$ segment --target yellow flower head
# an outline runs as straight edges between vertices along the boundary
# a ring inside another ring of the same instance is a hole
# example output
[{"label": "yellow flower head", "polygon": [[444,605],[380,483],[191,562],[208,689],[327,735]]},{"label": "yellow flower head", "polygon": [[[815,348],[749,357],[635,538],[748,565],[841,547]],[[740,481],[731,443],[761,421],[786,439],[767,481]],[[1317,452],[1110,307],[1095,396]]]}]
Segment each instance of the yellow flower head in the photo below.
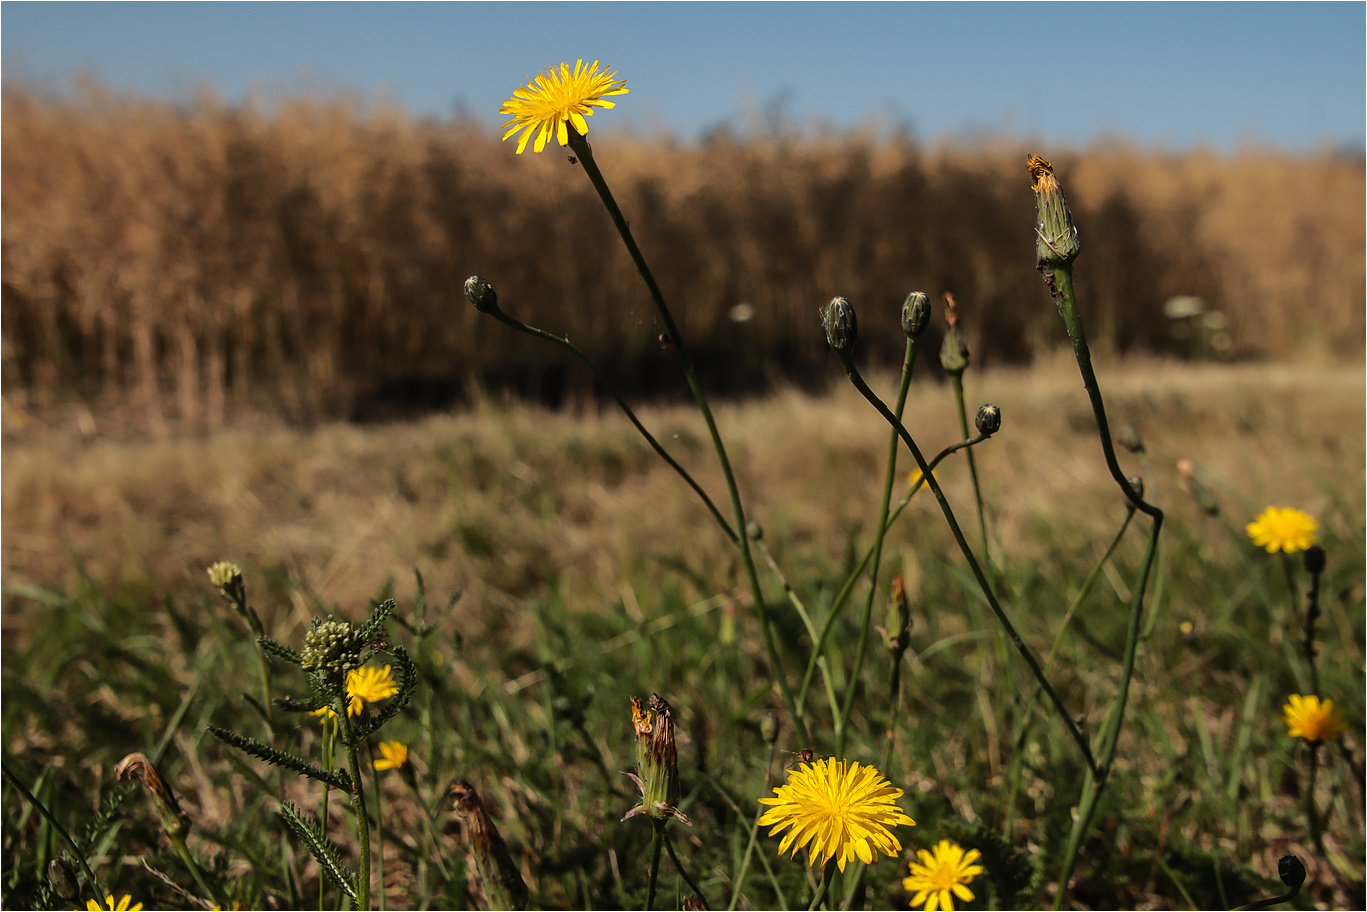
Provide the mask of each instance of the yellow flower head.
[{"label": "yellow flower head", "polygon": [[501,107],[499,113],[511,115],[512,119],[504,125],[503,141],[523,130],[516,151],[520,155],[535,132],[536,138],[534,151],[541,152],[553,133],[561,146],[568,145],[568,128],[571,124],[581,136],[589,132],[585,117],[593,115],[593,107],[614,108],[616,103],[603,100],[604,96],[626,94],[625,81],[617,79],[616,73],[609,70],[599,73],[597,60],[587,69],[580,58],[572,71],[567,63],[562,62],[558,69],[550,68],[518,90]]},{"label": "yellow flower head", "polygon": [[378,746],[383,758],[374,761],[374,770],[379,771],[394,769],[400,769],[406,765],[408,757],[408,748],[398,740],[388,742],[380,742]]},{"label": "yellow flower head", "polygon": [[1288,736],[1302,738],[1312,743],[1339,738],[1347,729],[1348,725],[1342,713],[1335,711],[1332,699],[1321,702],[1316,695],[1302,696],[1293,693],[1283,708],[1283,716],[1288,728]]},{"label": "yellow flower head", "polygon": [[309,715],[317,717],[325,721],[335,719],[338,714],[329,706],[325,706],[315,710],[311,711]]},{"label": "yellow flower head", "polygon": [[130,905],[132,898],[130,894],[124,894],[116,904],[113,895],[107,895],[105,906],[92,899],[87,901],[87,912],[130,912],[130,910],[140,910],[144,908],[142,902]]},{"label": "yellow flower head", "polygon": [[348,699],[348,716],[360,716],[365,702],[374,702],[391,697],[398,693],[399,688],[393,678],[390,665],[386,664],[382,669],[369,666],[348,671],[346,678],[346,687]]},{"label": "yellow flower head", "polygon": [[[914,490],[926,483],[921,470],[918,468],[913,470],[909,476],[909,486]],[[937,478],[932,471],[931,476]]]},{"label": "yellow flower head", "polygon": [[922,849],[917,852],[919,861],[910,864],[908,877],[903,880],[903,888],[914,895],[910,903],[913,908],[921,906],[928,912],[940,909],[953,912],[953,897],[958,896],[963,902],[971,902],[975,895],[967,886],[975,876],[984,872],[984,867],[973,863],[981,856],[977,849],[965,850],[959,845],[949,840],[941,840],[932,852]]},{"label": "yellow flower head", "polygon": [[1316,540],[1317,522],[1306,513],[1290,508],[1268,507],[1252,522],[1245,529],[1255,545],[1264,547],[1270,554],[1280,550],[1288,554],[1308,549]]},{"label": "yellow flower head", "polygon": [[877,769],[857,762],[828,758],[805,764],[791,773],[786,784],[774,788],[774,797],[758,799],[761,804],[772,805],[759,820],[759,824],[772,826],[769,835],[774,836],[787,829],[779,847],[780,853],[812,846],[811,864],[835,859],[842,873],[848,861],[856,857],[867,864],[873,862],[879,852],[891,856],[901,853],[901,845],[891,831],[892,826],[916,824],[894,803],[904,792],[893,787]]}]

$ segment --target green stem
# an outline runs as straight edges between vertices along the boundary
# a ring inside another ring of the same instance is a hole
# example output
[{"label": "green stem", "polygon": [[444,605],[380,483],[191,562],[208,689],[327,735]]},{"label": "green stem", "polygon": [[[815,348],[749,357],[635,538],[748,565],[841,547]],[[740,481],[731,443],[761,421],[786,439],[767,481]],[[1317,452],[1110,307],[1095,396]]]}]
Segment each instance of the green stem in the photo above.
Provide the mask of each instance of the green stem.
[{"label": "green stem", "polygon": [[384,876],[383,824],[382,811],[382,792],[379,774],[375,769],[375,756],[373,744],[367,741],[366,745],[370,763],[370,768],[375,788],[376,828],[376,858],[379,874],[378,907],[382,912],[386,909],[386,896]]},{"label": "green stem", "polygon": [[663,838],[663,824],[652,817],[652,835],[651,856],[648,880],[648,889],[645,907],[646,912],[653,909],[656,893],[658,872]]},{"label": "green stem", "polygon": [[[325,714],[321,717],[323,732],[323,747],[325,767],[329,772],[334,769],[336,734],[338,725],[334,718],[330,718]],[[329,816],[328,809],[330,801],[331,784],[325,781],[322,795],[319,821],[320,827],[325,835],[329,824]],[[323,910],[325,897],[324,891],[327,878],[320,875],[318,889],[318,899],[319,909]]]},{"label": "green stem", "polygon": [[635,413],[592,359],[577,346],[565,338],[521,322],[499,310],[490,314],[502,322],[534,337],[560,345],[582,361],[611,396],[633,425],[660,457],[680,475],[702,500],[729,538],[735,543],[738,538],[737,534],[708,495],[686,469],[679,464],[644,426]]},{"label": "green stem", "polygon": [[[805,713],[805,703],[818,661],[825,647],[837,616],[857,581],[872,558],[875,549],[871,546],[845,582],[832,603],[811,656],[799,692],[798,703]],[[932,471],[948,456],[958,450],[972,447],[991,438],[980,434],[971,439],[958,442],[945,448],[929,464]],[[890,528],[909,504],[912,497],[926,483],[923,475],[909,490],[887,521],[886,528]]]},{"label": "green stem", "polygon": [[360,860],[358,883],[357,908],[362,910],[370,908],[370,884],[371,850],[368,819],[363,780],[361,776],[358,746],[353,739],[353,728],[347,710],[347,701],[341,698],[336,708],[340,709],[339,718],[345,732],[344,741],[347,749],[350,771],[355,790],[352,800],[356,821]]},{"label": "green stem", "polygon": [[175,850],[203,895],[207,899],[217,901],[219,898],[206,883],[200,868],[191,855],[183,835],[167,833],[171,840]]},{"label": "green stem", "polygon": [[836,864],[834,860],[828,860],[823,868],[822,877],[819,887],[814,893],[813,898],[809,906],[809,911],[818,909],[828,893],[836,870]]},{"label": "green stem", "polygon": [[[983,550],[983,561],[990,569],[991,563],[983,502],[974,454],[970,448],[967,456],[974,492]],[[965,403],[961,370],[950,374],[951,382],[954,390],[961,431],[966,439],[969,435],[969,427]]]},{"label": "green stem", "polygon": [[1315,794],[1319,764],[1318,759],[1320,743],[1316,742],[1309,745],[1310,754],[1308,784],[1305,790],[1305,808],[1311,837],[1314,845],[1321,859],[1327,859],[1320,820],[1316,808]]},{"label": "green stem", "polygon": [[[759,830],[759,820],[766,808],[762,804],[755,814],[747,844],[738,873],[735,878],[732,896],[727,908],[728,912],[734,912],[738,903]],[[774,744],[769,744],[766,762],[764,782],[760,792],[761,796],[767,796],[769,791],[770,775],[773,763],[775,750]]]},{"label": "green stem", "polygon": [[952,533],[992,611],[1017,650],[1025,660],[1031,671],[1054,705],[1057,713],[1078,746],[1089,768],[1095,768],[1095,762],[1090,746],[1055,690],[1049,683],[1033,653],[1021,638],[998,601],[982,569],[968,544],[949,504],[921,451],[905,427],[867,385],[848,355],[841,355],[841,360],[852,383],[897,431],[912,453],[926,481],[935,495]]},{"label": "green stem", "polygon": [[662,827],[664,846],[676,870],[703,906],[704,910],[708,909],[703,893],[695,881],[688,873],[678,858],[667,831]]},{"label": "green stem", "polygon": [[650,293],[677,353],[686,379],[698,408],[708,427],[730,494],[735,520],[736,541],[740,549],[772,671],[795,724],[809,743],[810,738],[781,664],[774,638],[768,611],[745,530],[746,519],[735,476],[713,416],[696,376],[683,339],[651,271],[634,239],[628,224],[597,165],[586,137],[570,128],[568,141],[603,203]]},{"label": "green stem", "polygon": [[[893,486],[895,479],[899,440],[895,427],[890,434],[883,492],[872,551],[873,555],[870,573],[870,586],[861,621],[854,662],[847,683],[846,697],[836,724],[836,757],[843,756],[848,737],[848,722],[859,685],[862,668],[865,659],[874,603],[878,592],[878,578]],[[903,366],[894,413],[899,420],[903,413],[917,351],[917,339],[908,336],[906,343]]]},{"label": "green stem", "polygon": [[84,873],[89,883],[101,900],[109,894],[100,885],[83,854],[78,848],[66,829],[56,819],[50,811],[14,774],[7,765],[0,763],[0,771],[5,779],[28,801],[61,837],[71,849],[72,855]]}]

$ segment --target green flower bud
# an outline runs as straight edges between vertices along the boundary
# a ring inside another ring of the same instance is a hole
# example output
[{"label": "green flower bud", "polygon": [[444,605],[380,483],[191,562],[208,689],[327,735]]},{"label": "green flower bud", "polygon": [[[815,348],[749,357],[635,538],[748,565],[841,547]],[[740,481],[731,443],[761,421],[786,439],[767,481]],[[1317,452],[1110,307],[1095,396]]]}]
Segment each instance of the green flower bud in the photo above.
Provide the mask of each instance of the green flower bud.
[{"label": "green flower bud", "polygon": [[821,312],[822,323],[830,346],[838,353],[844,355],[851,353],[857,338],[857,322],[854,309],[846,298],[838,296],[832,299]]},{"label": "green flower bud", "polygon": [[764,531],[762,525],[756,521],[752,521],[747,522],[746,530],[746,534],[748,538],[754,541],[758,541],[762,539],[764,535]]},{"label": "green flower bud", "polygon": [[1066,200],[1049,162],[1037,155],[1030,155],[1028,161],[1028,167],[1037,201],[1037,213],[1036,240],[1038,261],[1043,266],[1057,266],[1071,263],[1080,252],[1080,242]]},{"label": "green flower bud", "polygon": [[778,737],[780,724],[778,716],[772,712],[768,712],[762,717],[760,729],[762,737],[766,744],[772,744],[776,743]]},{"label": "green flower bud", "polygon": [[1138,498],[1143,499],[1145,488],[1145,484],[1143,478],[1138,475],[1132,475],[1127,478],[1127,482]]},{"label": "green flower bud", "polygon": [[944,336],[940,353],[940,361],[944,370],[951,375],[962,375],[969,365],[969,352],[962,331],[955,325],[949,328]]},{"label": "green flower bud", "polygon": [[478,275],[466,279],[464,283],[464,290],[468,299],[480,312],[492,314],[500,312],[497,295],[491,284]]},{"label": "green flower bud", "polygon": [[1278,875],[1284,884],[1298,890],[1303,884],[1306,878],[1306,870],[1304,865],[1298,857],[1293,855],[1287,855],[1280,858],[1278,864]]},{"label": "green flower bud", "polygon": [[1317,575],[1323,572],[1326,564],[1326,554],[1323,548],[1317,544],[1313,544],[1303,553],[1303,561],[1305,569],[1313,575]]},{"label": "green flower bud", "polygon": [[927,295],[921,292],[912,292],[907,295],[902,307],[901,321],[904,332],[909,338],[919,338],[927,326],[931,315],[931,308]]},{"label": "green flower bud", "polygon": [[976,414],[975,425],[980,434],[989,436],[997,432],[1001,425],[1001,413],[998,406],[989,403],[980,407]]},{"label": "green flower bud", "polygon": [[1121,428],[1117,438],[1118,442],[1126,449],[1132,453],[1139,453],[1144,452],[1145,446],[1141,436],[1137,429],[1131,424],[1127,424]]}]

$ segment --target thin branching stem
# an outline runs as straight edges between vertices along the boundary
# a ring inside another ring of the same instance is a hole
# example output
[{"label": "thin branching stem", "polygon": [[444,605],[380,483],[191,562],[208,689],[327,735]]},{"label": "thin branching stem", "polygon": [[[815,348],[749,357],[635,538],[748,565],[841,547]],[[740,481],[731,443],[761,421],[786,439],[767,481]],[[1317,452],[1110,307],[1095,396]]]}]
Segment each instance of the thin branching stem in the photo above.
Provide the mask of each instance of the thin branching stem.
[{"label": "thin branching stem", "polygon": [[650,293],[677,353],[685,377],[698,408],[708,428],[730,494],[735,520],[736,539],[750,587],[772,673],[777,682],[790,714],[806,740],[811,740],[779,657],[764,596],[747,536],[745,513],[735,476],[713,415],[698,381],[686,348],[672,314],[644,257],[635,241],[629,226],[594,159],[591,147],[585,136],[570,128],[568,141],[603,203]]},{"label": "thin branching stem", "polygon": [[32,793],[5,764],[0,764],[3,776],[38,812],[71,849],[72,856],[83,871],[90,885],[100,898],[108,895],[94,875],[84,855],[78,848],[66,829],[57,820],[45,804]]},{"label": "thin branching stem", "polygon": [[347,749],[350,771],[355,790],[352,797],[355,814],[360,860],[357,890],[357,909],[369,909],[371,856],[368,815],[365,797],[364,782],[361,776],[359,760],[359,746],[352,734],[353,727],[348,714],[347,699],[341,698],[335,708],[339,710],[338,716],[341,725],[345,727],[345,735],[343,739]]},{"label": "thin branching stem", "polygon": [[[991,562],[984,506],[974,452],[970,449],[966,455],[973,487],[982,543],[984,564],[991,570]],[[969,427],[963,385],[963,371],[955,371],[950,373],[951,384],[954,391],[958,416],[962,434],[966,439],[969,435]]]}]

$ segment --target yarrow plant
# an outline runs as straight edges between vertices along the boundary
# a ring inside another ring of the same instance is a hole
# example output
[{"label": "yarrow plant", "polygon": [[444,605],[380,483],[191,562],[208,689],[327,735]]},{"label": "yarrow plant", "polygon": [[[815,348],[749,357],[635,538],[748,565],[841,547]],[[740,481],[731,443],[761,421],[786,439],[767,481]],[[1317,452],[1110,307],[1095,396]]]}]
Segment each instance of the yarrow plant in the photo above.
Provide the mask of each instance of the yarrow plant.
[{"label": "yarrow plant", "polygon": [[1269,553],[1280,551],[1289,554],[1308,549],[1315,543],[1318,524],[1314,518],[1304,512],[1291,508],[1281,508],[1269,506],[1245,528],[1254,545],[1263,548]]},{"label": "yarrow plant", "polygon": [[928,912],[934,912],[938,909],[953,912],[955,896],[963,902],[971,902],[976,896],[968,886],[976,876],[984,872],[984,867],[975,863],[982,855],[977,849],[966,850],[954,841],[945,839],[936,844],[932,852],[921,848],[917,853],[918,861],[910,864],[908,877],[903,880],[903,888],[913,895],[909,904],[913,907],[922,907]]}]

